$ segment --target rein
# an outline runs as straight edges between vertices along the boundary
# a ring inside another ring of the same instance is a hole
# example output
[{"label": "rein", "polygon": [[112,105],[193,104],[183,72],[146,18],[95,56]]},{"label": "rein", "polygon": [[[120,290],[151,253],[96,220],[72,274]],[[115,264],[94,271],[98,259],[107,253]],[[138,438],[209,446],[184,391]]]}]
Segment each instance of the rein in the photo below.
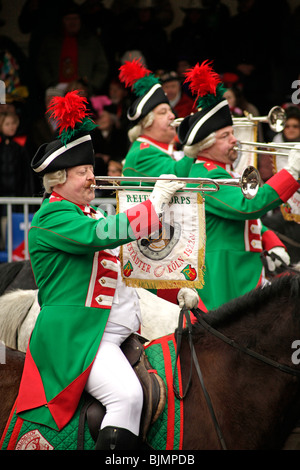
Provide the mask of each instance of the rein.
[{"label": "rein", "polygon": [[201,310],[197,308],[198,309],[192,309],[192,311],[195,316],[200,324],[208,331],[215,336],[220,339],[227,344],[254,358],[259,360],[281,371],[300,378],[300,371],[295,370],[291,367],[285,365],[271,359],[246,347],[241,346],[233,340],[224,335],[217,330],[210,326],[203,318],[200,314]]},{"label": "rein", "polygon": [[[173,390],[175,395],[179,400],[183,400],[186,396],[192,381],[192,369],[194,364],[199,378],[206,402],[220,442],[222,450],[227,450],[225,442],[215,414],[211,400],[206,388],[193,343],[192,334],[192,325],[188,309],[184,307],[180,310],[178,326],[176,333],[177,349],[173,377]],[[196,308],[191,310],[194,315],[201,326],[210,333],[227,344],[252,357],[260,361],[281,371],[300,378],[300,372],[290,367],[273,360],[251,349],[242,346],[237,343],[209,325],[203,318],[202,314],[204,313],[200,309]],[[183,330],[183,319],[185,315],[188,331],[188,339],[192,357],[190,367],[189,379],[184,392],[181,396],[176,387],[175,380],[175,376],[177,365],[177,361],[179,357],[180,353]]]},{"label": "rein", "polygon": [[280,269],[281,268],[280,272],[284,272],[286,271],[294,274],[299,275],[299,271],[288,265],[277,255],[274,253],[270,253],[269,254],[267,250],[265,250],[260,253],[261,260],[266,272],[272,277],[275,277],[277,273],[276,268],[274,272],[270,272],[268,268],[268,266],[266,258],[268,256],[274,261],[279,260],[281,263]]},{"label": "rein", "polygon": [[[192,326],[190,318],[189,312],[184,306],[180,312],[179,317],[178,328],[176,334],[177,348],[176,357],[173,376],[173,390],[175,395],[179,400],[183,400],[185,397],[191,384],[192,378],[192,373],[193,363],[194,363],[201,385],[208,408],[215,427],[216,432],[218,436],[222,449],[227,451],[225,442],[219,425],[216,417],[210,397],[207,391],[205,386],[204,381],[197,357],[194,347],[192,337]],[[187,322],[189,343],[193,361],[191,360],[189,377],[185,392],[181,396],[176,387],[175,380],[175,376],[177,365],[177,361],[180,353],[181,343],[183,328],[183,317],[185,316]]]}]

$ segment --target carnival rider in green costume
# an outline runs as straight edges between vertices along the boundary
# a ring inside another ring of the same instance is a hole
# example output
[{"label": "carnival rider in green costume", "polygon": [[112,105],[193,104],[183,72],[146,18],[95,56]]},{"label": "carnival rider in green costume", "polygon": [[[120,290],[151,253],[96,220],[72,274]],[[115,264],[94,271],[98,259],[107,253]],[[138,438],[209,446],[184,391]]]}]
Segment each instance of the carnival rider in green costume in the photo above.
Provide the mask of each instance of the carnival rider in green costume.
[{"label": "carnival rider in green costume", "polygon": [[[266,282],[265,270],[262,261],[262,252],[267,254],[266,259],[269,271],[273,271],[284,262],[288,265],[290,260],[284,245],[275,233],[263,226],[260,217],[289,199],[299,188],[298,180],[300,171],[300,150],[291,150],[286,162],[286,167],[272,177],[260,188],[253,199],[246,199],[239,187],[221,185],[219,191],[205,194],[206,240],[206,246],[204,288],[198,291],[202,308],[208,310],[215,308],[237,297]],[[184,153],[195,161],[189,173],[190,177],[211,178],[215,180],[240,177],[234,173],[233,165],[237,157],[236,147],[237,141],[234,135],[233,123],[227,101],[223,96],[225,89],[220,78],[214,71],[210,63],[206,61],[197,65],[186,73],[186,80],[190,85],[191,90],[197,97],[198,112],[186,117],[181,123],[178,129],[178,137],[183,146]],[[279,258],[271,259],[272,254],[276,254]]]},{"label": "carnival rider in green costume", "polygon": [[175,175],[179,177],[187,177],[193,162],[187,157],[179,158],[180,154],[176,150],[176,129],[174,125],[175,114],[172,110],[167,97],[157,77],[142,65],[138,59],[126,62],[120,69],[119,79],[128,87],[132,87],[133,93],[137,96],[128,110],[127,117],[132,125],[128,133],[129,139],[132,144],[126,156],[123,169],[123,176],[157,177],[165,173]]},{"label": "carnival rider in green costume", "polygon": [[[46,425],[59,431],[68,423],[74,414],[84,389],[106,406],[106,411],[95,448],[120,450],[137,448],[139,444],[139,430],[143,399],[142,388],[132,368],[120,349],[121,344],[133,332],[139,330],[141,318],[137,293],[134,289],[125,285],[122,281],[118,253],[119,246],[147,235],[158,229],[160,222],[159,215],[174,193],[185,185],[179,181],[159,181],[146,201],[122,213],[109,216],[90,204],[94,198],[94,153],[89,132],[95,125],[86,114],[86,99],[76,91],[52,100],[50,109],[59,126],[60,138],[40,147],[32,161],[32,168],[43,180],[47,195],[33,219],[29,233],[29,249],[32,268],[39,291],[38,297],[41,309],[29,343],[17,403],[17,414],[26,420]],[[180,298],[190,309],[198,303],[198,295],[189,289],[191,295],[182,294]]]}]

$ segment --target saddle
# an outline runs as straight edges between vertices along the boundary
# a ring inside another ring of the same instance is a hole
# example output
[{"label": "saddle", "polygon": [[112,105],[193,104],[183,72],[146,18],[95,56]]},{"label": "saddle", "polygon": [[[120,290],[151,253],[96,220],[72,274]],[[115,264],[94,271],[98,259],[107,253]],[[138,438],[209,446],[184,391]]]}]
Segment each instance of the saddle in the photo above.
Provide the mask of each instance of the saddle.
[{"label": "saddle", "polygon": [[[121,349],[133,368],[141,384],[143,391],[143,406],[141,418],[140,435],[142,441],[146,441],[146,436],[150,425],[154,423],[162,412],[166,403],[166,389],[163,381],[152,367],[145,354],[142,342],[143,338],[132,333],[122,344]],[[85,392],[83,394],[84,401],[79,419],[78,436],[78,441],[77,450],[83,450],[84,446],[84,427],[86,420],[92,438],[96,443],[101,423],[106,411],[104,406],[97,400]]]}]

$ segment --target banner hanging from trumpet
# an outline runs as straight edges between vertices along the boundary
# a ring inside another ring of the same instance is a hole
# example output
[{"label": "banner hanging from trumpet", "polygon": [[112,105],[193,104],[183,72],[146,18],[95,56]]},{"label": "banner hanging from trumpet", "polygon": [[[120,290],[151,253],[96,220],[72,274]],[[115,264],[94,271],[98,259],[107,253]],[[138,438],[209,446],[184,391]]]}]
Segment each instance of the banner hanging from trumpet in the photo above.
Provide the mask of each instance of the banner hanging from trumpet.
[{"label": "banner hanging from trumpet", "polygon": [[[292,221],[300,223],[300,194],[297,190],[293,195],[287,202],[282,204],[280,208],[283,218],[288,221]],[[276,173],[286,166],[287,160],[286,156],[278,155],[273,155],[273,165],[274,173]],[[270,143],[270,148],[272,148],[272,143]]]},{"label": "banner hanging from trumpet", "polygon": [[[175,193],[170,204],[165,210],[162,219],[161,229],[145,238],[121,246],[120,255],[122,270],[122,277],[126,285],[137,287],[160,289],[188,287],[202,288],[204,283],[203,279],[205,252],[205,223],[204,198],[197,192],[184,191]],[[117,193],[118,212],[123,212],[140,202],[146,200],[152,192],[125,190]]]}]

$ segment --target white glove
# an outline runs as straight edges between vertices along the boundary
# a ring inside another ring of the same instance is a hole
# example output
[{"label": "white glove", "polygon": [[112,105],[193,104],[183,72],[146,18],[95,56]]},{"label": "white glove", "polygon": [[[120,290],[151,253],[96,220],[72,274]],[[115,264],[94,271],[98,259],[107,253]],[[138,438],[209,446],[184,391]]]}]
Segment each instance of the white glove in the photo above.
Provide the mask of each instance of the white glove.
[{"label": "white glove", "polygon": [[196,308],[198,305],[200,299],[196,290],[191,288],[190,288],[185,287],[180,289],[178,293],[177,298],[179,305],[180,308],[183,308],[184,306],[188,309]]},{"label": "white glove", "polygon": [[289,152],[288,161],[286,166],[284,168],[297,180],[299,179],[300,171],[300,144],[296,144]]},{"label": "white glove", "polygon": [[287,265],[291,264],[290,263],[290,257],[286,251],[285,248],[281,247],[275,247],[268,251],[269,255],[273,253],[279,257],[281,258],[281,260],[277,259],[273,261],[271,257],[270,256],[266,256],[267,263],[268,267],[268,270],[271,272],[275,271],[275,269],[281,266],[283,262]]},{"label": "white glove", "polygon": [[[179,180],[172,181],[162,180],[158,180],[155,184],[154,188],[149,198],[152,203],[157,214],[162,213],[164,205],[169,203],[174,194],[185,186],[185,183]],[[176,178],[176,176],[172,175],[161,175],[160,177],[167,178],[165,177]]]}]

